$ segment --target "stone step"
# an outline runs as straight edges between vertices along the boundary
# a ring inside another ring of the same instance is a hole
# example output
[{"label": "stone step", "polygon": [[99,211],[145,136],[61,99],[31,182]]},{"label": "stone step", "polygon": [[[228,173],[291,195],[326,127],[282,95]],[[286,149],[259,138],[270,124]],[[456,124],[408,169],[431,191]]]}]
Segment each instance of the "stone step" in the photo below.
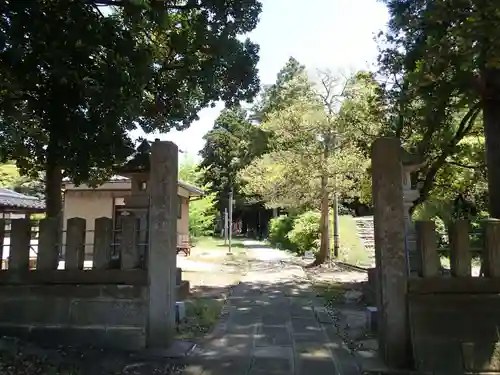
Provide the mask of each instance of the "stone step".
[{"label": "stone step", "polygon": [[361,218],[355,218],[357,233],[359,238],[361,242],[368,254],[369,258],[374,258],[374,250],[375,246],[373,217],[363,217]]}]

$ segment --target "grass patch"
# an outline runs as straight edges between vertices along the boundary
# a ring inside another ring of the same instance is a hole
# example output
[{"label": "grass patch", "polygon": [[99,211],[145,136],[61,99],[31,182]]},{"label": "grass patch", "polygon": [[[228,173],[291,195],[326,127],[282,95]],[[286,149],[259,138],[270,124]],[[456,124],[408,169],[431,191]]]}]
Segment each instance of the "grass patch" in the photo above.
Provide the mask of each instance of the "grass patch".
[{"label": "grass patch", "polygon": [[[356,223],[353,217],[349,215],[339,216],[339,237],[340,247],[339,256],[340,260],[350,264],[361,266],[369,266],[369,259],[368,254],[363,245],[358,235]],[[332,242],[332,248],[333,246],[333,240]]]},{"label": "grass patch", "polygon": [[194,242],[195,246],[191,250],[190,260],[211,263],[226,263],[227,260],[240,260],[246,257],[246,248],[241,240],[232,240],[231,254],[228,255],[229,250],[229,246],[224,244],[224,240],[216,237],[199,237]]},{"label": "grass patch", "polygon": [[313,283],[313,286],[318,296],[323,298],[327,303],[334,302],[340,302],[344,300],[344,295],[347,290],[345,286],[341,283],[335,282],[328,283],[324,282]]},{"label": "grass patch", "polygon": [[223,301],[219,299],[205,298],[200,298],[186,301],[186,320],[178,326],[177,339],[191,340],[200,338],[210,332],[217,322],[220,316],[223,304]]}]

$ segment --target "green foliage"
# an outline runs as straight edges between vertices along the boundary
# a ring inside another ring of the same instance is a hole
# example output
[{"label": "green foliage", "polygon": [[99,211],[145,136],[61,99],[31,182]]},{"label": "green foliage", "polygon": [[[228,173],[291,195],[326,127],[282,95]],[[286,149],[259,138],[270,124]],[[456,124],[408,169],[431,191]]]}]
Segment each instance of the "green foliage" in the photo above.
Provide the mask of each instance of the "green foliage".
[{"label": "green foliage", "polygon": [[243,191],[247,194],[253,194],[261,196],[269,207],[318,207],[321,199],[321,176],[328,176],[328,190],[342,195],[351,196],[358,194],[359,181],[363,179],[366,171],[367,161],[361,150],[352,143],[347,138],[340,140],[338,123],[328,119],[323,107],[317,101],[304,98],[275,113],[270,114],[268,121],[262,124],[263,129],[272,134],[271,143],[272,151],[255,160],[239,173],[239,177],[244,182]]},{"label": "green foliage", "polygon": [[[367,129],[375,133],[379,126],[379,116],[376,112],[378,95],[376,91],[377,86],[373,78],[365,73],[345,80],[328,72],[320,72],[318,84],[309,80],[304,68],[296,64],[281,78],[286,77],[286,83],[272,88],[280,87],[280,95],[276,95],[270,88],[268,98],[274,98],[272,106],[264,107],[262,129],[270,135],[267,153],[249,163],[238,175],[246,194],[260,196],[268,207],[280,207],[306,209],[316,209],[321,207],[325,223],[329,204],[333,193],[346,197],[355,197],[361,194],[360,188],[363,181],[367,179]],[[324,225],[321,229],[321,245],[316,260],[317,265],[327,258],[330,237]]]},{"label": "green foliage", "polygon": [[320,219],[321,215],[319,211],[308,211],[296,217],[293,225],[293,229],[288,233],[288,237],[292,245],[295,247],[296,251],[299,255],[303,255],[307,251],[319,249],[320,225]]},{"label": "green foliage", "polygon": [[241,202],[257,202],[262,198],[255,189],[244,189],[245,182],[238,176],[240,171],[247,166],[254,160],[268,151],[268,141],[272,134],[254,123],[260,123],[277,110],[286,108],[289,103],[311,93],[311,85],[305,74],[305,67],[295,59],[291,57],[277,75],[276,82],[264,88],[258,101],[249,112],[240,108],[233,108],[224,110],[216,121],[212,130],[205,135],[206,144],[200,154],[203,159],[201,166],[203,170],[203,183],[212,186],[211,190],[217,193],[217,200],[220,207],[227,205],[228,192],[233,188],[237,207],[242,207]]},{"label": "green foliage", "polygon": [[9,161],[8,163],[0,164],[0,187],[9,189],[28,195],[43,198],[44,196],[44,184],[43,179],[20,175],[19,171],[14,162]]},{"label": "green foliage", "polygon": [[280,110],[284,109],[295,101],[311,95],[312,91],[312,83],[307,79],[306,67],[298,62],[295,58],[290,57],[284,67],[278,72],[275,83],[264,88],[261,93],[260,98],[257,102],[252,111],[252,119],[262,122],[267,120],[269,115]]},{"label": "green foliage", "polygon": [[198,200],[190,201],[189,206],[189,225],[190,235],[196,237],[212,235],[214,227],[215,219],[217,215],[217,210],[214,201],[216,195],[212,194]]},{"label": "green foliage", "polygon": [[221,300],[210,298],[200,298],[186,301],[186,320],[179,325],[177,331],[176,339],[195,339],[207,334],[214,327],[218,320],[223,306],[223,301]]},{"label": "green foliage", "polygon": [[281,215],[277,217],[270,220],[269,226],[269,230],[268,239],[272,245],[277,247],[286,249],[293,250],[294,248],[288,237],[288,233],[293,229],[295,217],[293,216]]},{"label": "green foliage", "polygon": [[256,1],[233,1],[229,7],[217,1],[208,1],[192,6],[178,6],[172,3],[139,1],[123,1],[119,9],[104,17],[93,3],[85,0],[71,0],[52,1],[44,0],[35,2],[3,1],[0,6],[0,61],[2,65],[0,76],[0,116],[2,123],[0,135],[0,160],[15,159],[22,174],[35,176],[44,170],[47,174],[47,206],[50,215],[58,214],[61,205],[60,188],[62,176],[68,176],[77,184],[84,182],[97,183],[109,177],[114,166],[122,163],[133,150],[128,133],[139,125],[146,133],[186,128],[196,119],[199,110],[220,100],[231,104],[250,99],[258,92],[259,86],[256,69],[258,46],[247,40],[241,42],[237,35],[248,33],[256,26],[262,5]]},{"label": "green foliage", "polygon": [[348,263],[364,267],[370,267],[371,261],[366,250],[359,237],[355,220],[351,215],[339,215],[339,221],[338,225],[339,229],[339,259]]},{"label": "green foliage", "polygon": [[[215,194],[210,194],[198,199],[189,201],[189,225],[190,235],[194,237],[199,237],[212,235],[217,214],[217,209],[215,203]],[[185,157],[181,162],[179,168],[179,179],[189,184],[196,185],[201,180],[201,172],[197,163],[190,157]]]},{"label": "green foliage", "polygon": [[237,174],[244,166],[248,164],[266,148],[267,140],[266,135],[256,126],[249,121],[247,111],[240,107],[223,110],[215,122],[213,128],[204,136],[205,146],[200,152],[202,159],[199,167],[203,171],[201,179],[202,183],[207,185],[210,190],[216,193],[216,201],[219,208],[226,207],[229,193],[232,187],[237,206],[241,205],[245,197],[241,194],[240,183],[237,179]]},{"label": "green foliage", "polygon": [[[458,0],[439,2],[428,0],[383,0],[388,6],[390,16],[389,29],[381,41],[384,45],[379,58],[381,73],[393,80],[386,87],[385,97],[393,132],[423,157],[425,164],[415,178],[423,184],[417,204],[433,199],[453,201],[459,193],[475,203],[478,209],[485,209],[486,170],[483,156],[486,151],[490,191],[489,203],[492,216],[500,216],[500,154],[498,147],[500,136],[499,116],[500,98],[496,93],[500,92],[500,67],[498,63],[499,30],[495,26],[500,19],[499,5],[495,2],[465,2]],[[474,145],[470,145],[471,139],[480,140]],[[481,141],[483,131],[486,139]]]},{"label": "green foliage", "polygon": [[199,184],[201,180],[202,175],[202,171],[200,171],[199,166],[192,157],[186,155],[181,161],[179,167],[179,180],[195,186]]},{"label": "green foliage", "polygon": [[19,184],[20,176],[16,166],[14,162],[9,162],[4,164],[0,164],[0,187],[12,189]]}]

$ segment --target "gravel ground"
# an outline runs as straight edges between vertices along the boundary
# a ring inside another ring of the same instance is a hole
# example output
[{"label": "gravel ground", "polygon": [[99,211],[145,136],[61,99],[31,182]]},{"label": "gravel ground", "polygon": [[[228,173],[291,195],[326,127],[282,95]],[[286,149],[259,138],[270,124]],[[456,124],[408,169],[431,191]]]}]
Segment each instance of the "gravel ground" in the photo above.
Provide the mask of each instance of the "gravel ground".
[{"label": "gravel ground", "polygon": [[0,341],[0,374],[5,375],[174,375],[182,372],[182,366],[171,359],[161,358],[149,358],[136,353],[104,350],[86,347],[62,347],[55,349],[45,348],[16,339],[3,337]]}]

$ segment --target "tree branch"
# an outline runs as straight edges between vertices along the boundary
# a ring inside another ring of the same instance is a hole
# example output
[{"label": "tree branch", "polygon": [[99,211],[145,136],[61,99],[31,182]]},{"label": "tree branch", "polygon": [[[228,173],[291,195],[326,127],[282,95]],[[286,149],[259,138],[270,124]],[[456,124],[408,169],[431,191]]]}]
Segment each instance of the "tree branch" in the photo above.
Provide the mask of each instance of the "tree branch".
[{"label": "tree branch", "polygon": [[420,195],[414,203],[410,211],[411,214],[417,206],[427,200],[434,183],[435,178],[438,172],[445,163],[447,158],[454,152],[457,145],[471,129],[475,121],[481,110],[480,102],[478,102],[473,105],[462,119],[454,137],[443,147],[441,155],[432,163],[427,173],[420,192]]},{"label": "tree branch", "polygon": [[462,163],[452,161],[447,163],[453,165],[460,167],[470,169],[479,169],[483,167],[485,165],[466,165]]},{"label": "tree branch", "polygon": [[[202,5],[195,3],[188,4],[184,5],[167,5],[172,0],[148,0],[152,3],[155,2],[160,3],[164,3],[166,8],[174,10],[184,10],[201,9]],[[98,6],[119,6],[117,7],[123,6],[127,3],[133,3],[129,0],[88,0],[89,3]]]}]

